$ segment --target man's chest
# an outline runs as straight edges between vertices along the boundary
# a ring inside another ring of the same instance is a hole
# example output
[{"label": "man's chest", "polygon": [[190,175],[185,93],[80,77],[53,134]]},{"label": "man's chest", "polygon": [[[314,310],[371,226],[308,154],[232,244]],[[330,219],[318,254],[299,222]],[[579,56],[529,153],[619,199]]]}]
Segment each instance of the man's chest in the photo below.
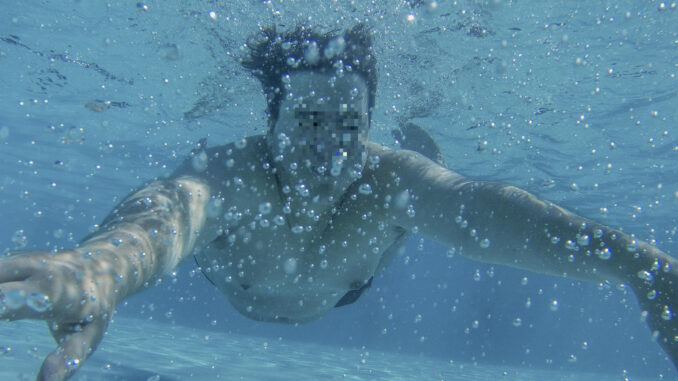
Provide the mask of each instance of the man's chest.
[{"label": "man's chest", "polygon": [[217,238],[207,245],[204,256],[209,259],[209,264],[231,287],[255,290],[274,290],[281,293],[323,289],[329,292],[339,292],[360,287],[375,273],[384,253],[403,232],[391,228],[376,206],[376,200],[359,200],[348,195],[331,213],[319,214],[310,202],[306,207],[291,210],[273,196],[229,207],[224,212],[221,231]]}]

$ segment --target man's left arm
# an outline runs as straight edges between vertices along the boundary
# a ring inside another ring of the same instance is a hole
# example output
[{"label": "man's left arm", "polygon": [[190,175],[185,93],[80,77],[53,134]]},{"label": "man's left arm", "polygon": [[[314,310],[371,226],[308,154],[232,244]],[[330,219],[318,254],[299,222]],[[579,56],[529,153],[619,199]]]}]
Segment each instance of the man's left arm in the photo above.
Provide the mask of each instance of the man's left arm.
[{"label": "man's left arm", "polygon": [[392,197],[397,201],[391,214],[395,224],[418,232],[457,250],[469,258],[549,274],[590,281],[611,281],[625,283],[633,289],[654,333],[658,335],[658,341],[677,365],[678,359],[678,264],[675,259],[651,245],[625,233],[579,216],[516,187],[492,182],[474,181],[441,167],[420,155],[410,151],[383,151],[390,158],[381,161],[382,168],[379,189],[391,189]]}]

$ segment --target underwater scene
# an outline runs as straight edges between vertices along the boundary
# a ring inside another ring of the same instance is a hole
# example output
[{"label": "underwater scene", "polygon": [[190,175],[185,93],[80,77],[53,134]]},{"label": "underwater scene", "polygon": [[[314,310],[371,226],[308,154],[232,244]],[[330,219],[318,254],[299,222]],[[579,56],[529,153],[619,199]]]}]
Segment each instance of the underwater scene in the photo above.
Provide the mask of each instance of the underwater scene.
[{"label": "underwater scene", "polygon": [[4,1],[0,7],[0,292],[0,379],[5,380],[55,379],[94,380],[669,380],[678,379],[678,284],[677,241],[678,220],[678,1],[375,0],[93,1],[74,0]]}]

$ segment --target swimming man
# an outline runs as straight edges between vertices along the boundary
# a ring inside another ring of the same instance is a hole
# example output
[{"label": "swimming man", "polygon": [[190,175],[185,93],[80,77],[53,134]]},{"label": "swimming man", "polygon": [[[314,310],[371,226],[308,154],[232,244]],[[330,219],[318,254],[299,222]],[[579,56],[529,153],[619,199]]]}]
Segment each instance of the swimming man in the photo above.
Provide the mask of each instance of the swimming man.
[{"label": "swimming man", "polygon": [[269,130],[265,136],[253,136],[232,144],[208,148],[202,143],[169,178],[153,181],[130,195],[102,222],[100,229],[87,237],[75,248],[54,253],[47,251],[15,253],[0,260],[0,319],[44,319],[59,347],[45,359],[38,377],[42,380],[61,380],[70,377],[96,349],[118,304],[193,256],[209,280],[222,291],[238,311],[255,320],[288,323],[309,322],[337,307],[354,302],[371,283],[374,275],[394,258],[410,233],[417,233],[451,247],[475,260],[600,283],[607,280],[626,284],[635,292],[651,330],[674,364],[678,361],[678,297],[676,286],[678,266],[675,260],[655,247],[619,231],[581,217],[510,185],[469,180],[419,153],[407,150],[392,150],[367,140],[376,90],[376,62],[369,29],[360,24],[342,34],[320,32],[304,26],[282,34],[271,28],[262,30],[261,37],[248,43],[242,65],[261,81],[266,96]]}]

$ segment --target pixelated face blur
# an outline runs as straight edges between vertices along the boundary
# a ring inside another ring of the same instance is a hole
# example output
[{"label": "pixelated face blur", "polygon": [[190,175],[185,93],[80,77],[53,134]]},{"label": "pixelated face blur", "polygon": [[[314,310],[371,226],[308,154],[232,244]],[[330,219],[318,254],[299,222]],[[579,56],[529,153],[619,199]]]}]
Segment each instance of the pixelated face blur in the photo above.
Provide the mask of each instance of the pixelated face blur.
[{"label": "pixelated face blur", "polygon": [[362,77],[352,74],[337,77],[331,74],[311,72],[297,72],[285,78],[287,97],[281,104],[280,113],[273,132],[278,144],[278,155],[286,156],[285,160],[296,164],[297,170],[311,170],[317,175],[337,177],[344,173],[352,174],[359,173],[365,162],[367,155],[366,147],[369,123],[368,110],[368,88]]}]

